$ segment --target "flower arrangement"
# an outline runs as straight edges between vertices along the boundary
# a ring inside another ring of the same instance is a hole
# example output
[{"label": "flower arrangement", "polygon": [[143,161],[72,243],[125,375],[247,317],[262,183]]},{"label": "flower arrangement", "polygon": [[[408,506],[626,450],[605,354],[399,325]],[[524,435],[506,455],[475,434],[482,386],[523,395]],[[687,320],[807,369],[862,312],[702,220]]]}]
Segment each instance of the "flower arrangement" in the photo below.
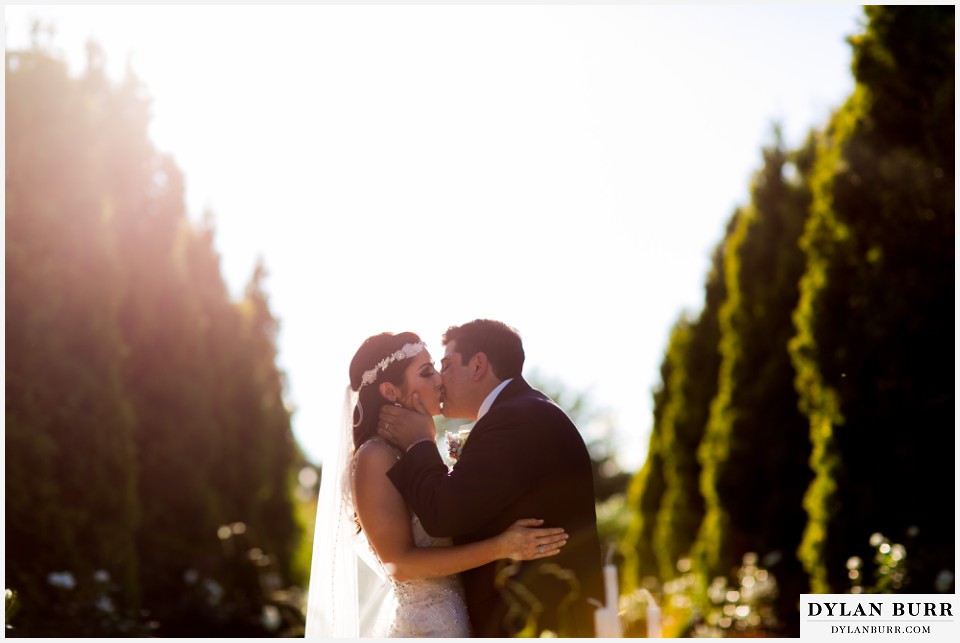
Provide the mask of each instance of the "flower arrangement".
[{"label": "flower arrangement", "polygon": [[445,437],[448,453],[450,460],[455,461],[459,458],[466,441],[471,431],[472,427],[470,428],[462,429],[456,432],[447,431]]}]

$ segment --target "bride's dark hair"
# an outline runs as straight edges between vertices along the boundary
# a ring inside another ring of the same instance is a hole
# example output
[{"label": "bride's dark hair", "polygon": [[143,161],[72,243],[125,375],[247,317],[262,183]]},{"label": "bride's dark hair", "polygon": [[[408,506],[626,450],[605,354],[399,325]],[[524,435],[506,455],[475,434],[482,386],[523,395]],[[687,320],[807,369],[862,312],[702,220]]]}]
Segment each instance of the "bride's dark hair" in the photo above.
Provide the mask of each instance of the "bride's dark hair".
[{"label": "bride's dark hair", "polygon": [[397,333],[383,333],[369,337],[361,345],[351,362],[349,370],[351,388],[355,391],[359,390],[358,403],[353,412],[353,438],[355,448],[359,448],[364,442],[377,435],[377,427],[380,409],[388,401],[380,394],[379,383],[389,382],[399,387],[403,386],[405,368],[410,364],[408,359],[396,360],[383,371],[378,371],[375,382],[361,387],[364,372],[376,368],[381,361],[407,344],[415,344],[421,341],[417,334],[410,332]]}]

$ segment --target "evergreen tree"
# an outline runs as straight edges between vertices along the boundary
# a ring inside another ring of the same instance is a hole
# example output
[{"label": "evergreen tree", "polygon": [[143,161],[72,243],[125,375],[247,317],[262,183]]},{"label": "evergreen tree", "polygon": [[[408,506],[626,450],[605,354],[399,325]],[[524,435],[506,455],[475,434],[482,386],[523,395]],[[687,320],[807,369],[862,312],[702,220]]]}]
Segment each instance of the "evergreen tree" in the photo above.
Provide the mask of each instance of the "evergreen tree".
[{"label": "evergreen tree", "polygon": [[950,589],[936,580],[942,570],[954,570],[954,365],[951,347],[954,337],[954,10],[953,6],[866,7],[867,31],[853,39],[856,91],[831,121],[814,170],[812,211],[801,242],[808,261],[796,315],[797,335],[791,346],[803,408],[810,420],[815,478],[804,501],[809,517],[800,553],[815,592],[843,592],[849,587],[846,564],[850,556],[859,556],[871,571],[870,534],[879,532],[906,545],[908,577],[892,579],[891,587],[919,593]]},{"label": "evergreen tree", "polygon": [[670,392],[669,387],[671,363],[666,357],[661,364],[661,383],[653,393],[653,410],[654,420],[650,435],[645,465],[631,479],[627,493],[627,505],[631,514],[626,534],[620,548],[624,561],[622,580],[625,592],[644,586],[647,578],[660,578],[659,563],[653,541],[657,513],[661,504],[665,488],[662,451],[660,436],[661,416]]},{"label": "evergreen tree", "polygon": [[664,492],[655,516],[652,545],[658,560],[661,578],[670,579],[677,574],[677,560],[689,556],[690,548],[703,516],[703,500],[698,486],[700,467],[696,459],[696,453],[704,422],[697,423],[698,408],[690,396],[690,384],[698,380],[697,375],[687,369],[688,363],[695,356],[692,341],[699,324],[682,321],[674,327],[666,358],[673,364],[668,387],[675,392],[661,414],[660,435]]},{"label": "evergreen tree", "polygon": [[[261,262],[255,269],[241,306],[250,388],[257,395],[249,400],[252,404],[246,422],[250,437],[245,449],[256,452],[249,464],[258,474],[250,478],[254,483],[247,496],[255,501],[249,512],[250,520],[262,535],[262,546],[277,558],[276,562],[285,577],[292,571],[290,565],[300,532],[296,524],[290,519],[294,512],[292,494],[294,484],[292,463],[300,456],[291,429],[291,414],[285,402],[285,377],[276,364],[277,354],[276,343],[280,323],[271,313],[264,283],[268,273]],[[231,408],[241,408],[239,399]]]},{"label": "evergreen tree", "polygon": [[[140,498],[144,523],[138,538],[144,574],[151,580],[144,586],[147,605],[154,609],[183,589],[183,576],[188,569],[205,569],[218,553],[216,535],[222,513],[221,498],[209,481],[221,443],[215,427],[214,400],[209,395],[212,363],[203,329],[208,322],[201,312],[182,253],[191,233],[183,211],[182,179],[173,164],[163,163],[150,174],[154,199],[132,189],[117,204],[117,223],[127,289],[120,317],[124,339],[129,349],[124,370],[126,384],[135,403],[140,464]],[[142,177],[127,176],[124,185],[144,185]],[[155,615],[162,624],[170,618],[163,610]],[[146,163],[140,165],[146,174],[150,166]]]},{"label": "evergreen tree", "polygon": [[[120,377],[124,353],[116,317],[123,292],[120,267],[111,242],[109,194],[104,188],[104,177],[109,171],[97,147],[106,114],[96,95],[69,77],[65,64],[35,50],[6,55],[6,562],[7,586],[18,589],[25,615],[33,615],[41,625],[56,609],[63,592],[47,583],[51,573],[69,573],[76,585],[72,592],[81,607],[90,609],[104,571],[121,587],[119,610],[137,610],[139,576],[134,539],[138,524],[136,451],[132,407]],[[92,65],[84,82],[95,87],[100,69]]]},{"label": "evergreen tree", "polygon": [[656,515],[662,499],[665,487],[663,476],[663,464],[656,433],[651,433],[647,458],[643,467],[632,479],[628,488],[627,505],[631,511],[630,520],[621,548],[624,563],[621,578],[623,592],[627,593],[635,589],[651,584],[648,579],[660,579],[659,564],[653,544],[653,532],[656,525]]},{"label": "evergreen tree", "polygon": [[[675,356],[668,355],[674,362],[671,388],[678,393],[672,396],[664,410],[662,436],[666,489],[658,516],[654,539],[664,578],[677,575],[677,560],[689,557],[705,512],[704,497],[700,489],[701,467],[698,452],[706,426],[711,402],[716,395],[719,363],[718,342],[719,338],[718,311],[727,296],[722,274],[722,265],[727,243],[726,237],[714,250],[711,269],[706,281],[704,306],[698,318],[687,329],[676,336]],[[727,237],[737,217],[736,213],[728,225]]]},{"label": "evergreen tree", "polygon": [[[209,223],[197,227],[186,218],[183,177],[170,158],[155,151],[148,138],[149,103],[132,72],[118,85],[105,78],[102,52],[90,46],[87,71],[71,79],[64,64],[36,46],[31,51],[7,53],[7,226],[6,230],[7,310],[7,579],[23,604],[15,625],[17,633],[31,635],[96,635],[140,632],[141,608],[161,624],[160,635],[257,633],[264,595],[290,579],[291,560],[299,534],[292,504],[292,466],[299,460],[284,399],[284,379],[276,364],[277,322],[270,311],[259,267],[242,302],[232,302],[223,281]],[[215,615],[200,588],[213,579],[228,586]],[[62,590],[63,572],[70,572],[76,587]]]},{"label": "evergreen tree", "polygon": [[726,294],[720,270],[724,251],[721,243],[713,253],[713,265],[705,286],[705,306],[696,320],[681,318],[673,328],[661,371],[661,384],[654,396],[654,420],[647,463],[632,482],[629,499],[634,515],[624,546],[627,553],[628,576],[633,584],[648,576],[656,576],[664,582],[678,575],[677,564],[680,559],[688,557],[704,512],[703,498],[699,489],[700,469],[697,454],[712,399],[716,393],[717,369],[719,364],[717,312]]},{"label": "evergreen tree", "polygon": [[[764,150],[764,165],[754,178],[751,204],[742,211],[728,243],[724,266],[728,297],[719,313],[721,362],[717,397],[713,403],[702,455],[704,466],[703,485],[707,503],[707,515],[699,542],[710,575],[735,579],[734,572],[748,551],[761,555],[761,565],[773,573],[779,585],[778,619],[784,636],[799,636],[797,595],[806,591],[805,575],[795,554],[806,518],[801,501],[811,478],[808,462],[810,451],[808,423],[799,410],[793,382],[795,375],[786,346],[794,332],[791,315],[798,299],[798,284],[805,260],[797,244],[809,208],[810,192],[804,180],[813,160],[812,141],[798,154],[788,155],[776,130],[776,144]],[[783,173],[788,162],[798,170],[798,179],[788,182]]]}]

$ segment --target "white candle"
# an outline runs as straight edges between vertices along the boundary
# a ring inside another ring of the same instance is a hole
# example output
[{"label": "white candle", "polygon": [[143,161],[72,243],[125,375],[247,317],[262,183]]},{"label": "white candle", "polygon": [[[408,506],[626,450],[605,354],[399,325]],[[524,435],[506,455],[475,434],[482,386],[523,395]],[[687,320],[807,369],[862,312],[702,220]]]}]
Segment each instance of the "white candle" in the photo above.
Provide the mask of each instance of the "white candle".
[{"label": "white candle", "polygon": [[660,609],[653,596],[648,590],[641,588],[640,592],[647,604],[646,614],[647,620],[647,638],[661,638],[662,633],[660,621],[661,617]]},{"label": "white candle", "polygon": [[660,613],[659,607],[651,600],[648,603],[646,612],[647,614],[647,634],[648,638],[661,638]]},{"label": "white candle", "polygon": [[595,610],[595,626],[597,638],[618,638],[622,637],[622,631],[618,612],[605,607]]},{"label": "white candle", "polygon": [[605,591],[605,605],[595,611],[596,637],[601,638],[622,638],[622,628],[619,615],[619,594],[617,569],[613,564],[608,564],[603,567]]},{"label": "white candle", "polygon": [[618,576],[616,567],[611,564],[604,565],[604,575],[606,600],[605,607],[614,611],[618,611],[619,601]]}]

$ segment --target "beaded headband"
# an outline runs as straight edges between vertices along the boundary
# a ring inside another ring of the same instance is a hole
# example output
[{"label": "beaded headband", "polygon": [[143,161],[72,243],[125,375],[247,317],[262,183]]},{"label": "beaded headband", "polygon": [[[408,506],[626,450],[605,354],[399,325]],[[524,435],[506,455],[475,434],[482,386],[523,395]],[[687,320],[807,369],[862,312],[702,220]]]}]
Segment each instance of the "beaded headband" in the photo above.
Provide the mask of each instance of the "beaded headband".
[{"label": "beaded headband", "polygon": [[425,343],[421,341],[415,344],[406,344],[380,361],[375,367],[366,371],[362,374],[360,389],[367,385],[375,382],[379,373],[384,371],[392,364],[397,361],[413,357],[423,351],[425,347]]}]

